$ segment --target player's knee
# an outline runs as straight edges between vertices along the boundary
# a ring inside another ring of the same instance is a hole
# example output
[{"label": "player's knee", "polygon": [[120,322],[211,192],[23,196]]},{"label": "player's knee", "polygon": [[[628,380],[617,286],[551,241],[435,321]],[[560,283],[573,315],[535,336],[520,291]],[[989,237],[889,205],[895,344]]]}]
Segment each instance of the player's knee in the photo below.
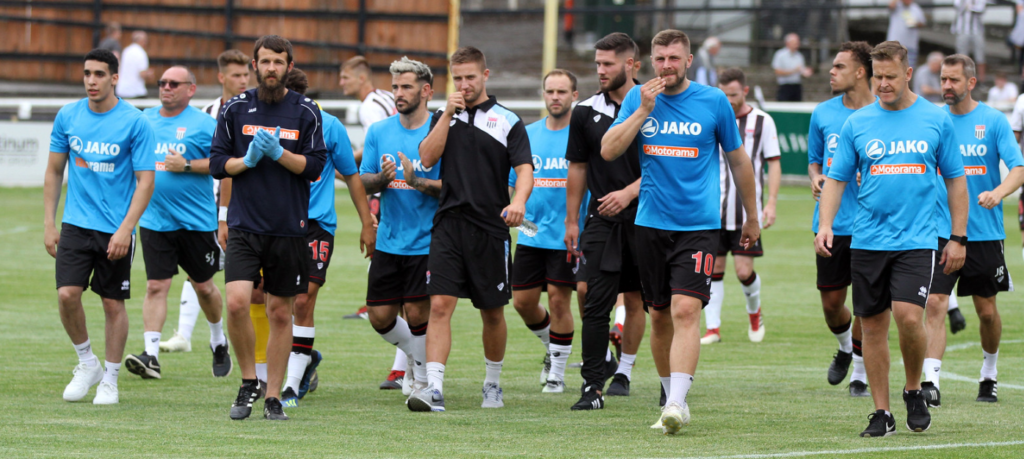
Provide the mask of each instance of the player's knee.
[{"label": "player's knee", "polygon": [[82,289],[63,287],[58,290],[58,300],[61,307],[71,307],[79,304],[82,296]]},{"label": "player's knee", "polygon": [[700,318],[700,313],[701,309],[699,307],[695,308],[688,304],[685,303],[677,305],[673,305],[671,313],[671,316],[674,322],[680,323],[684,325],[697,324]]},{"label": "player's knee", "polygon": [[998,313],[994,306],[990,308],[978,308],[977,311],[978,317],[980,322],[987,324],[993,323],[999,318]]},{"label": "player's knee", "polygon": [[234,317],[238,317],[247,316],[249,313],[251,303],[246,302],[245,299],[233,298],[229,297],[227,305],[227,310],[229,315]]},{"label": "player's knee", "polygon": [[160,280],[148,280],[146,284],[146,295],[150,297],[155,296],[165,296],[169,290],[171,279],[162,279]]},{"label": "player's knee", "polygon": [[280,326],[290,325],[292,321],[290,312],[287,307],[276,307],[268,310],[268,314],[267,315],[270,322]]},{"label": "player's knee", "polygon": [[735,270],[738,280],[745,281],[750,278],[753,272],[753,267],[739,264],[736,264]]},{"label": "player's knee", "polygon": [[215,286],[212,279],[202,283],[194,283],[193,286],[198,296],[205,298],[219,297],[220,295],[219,289]]},{"label": "player's knee", "polygon": [[488,328],[501,326],[504,322],[503,308],[498,308],[494,309],[481,311],[481,316],[484,327]]}]

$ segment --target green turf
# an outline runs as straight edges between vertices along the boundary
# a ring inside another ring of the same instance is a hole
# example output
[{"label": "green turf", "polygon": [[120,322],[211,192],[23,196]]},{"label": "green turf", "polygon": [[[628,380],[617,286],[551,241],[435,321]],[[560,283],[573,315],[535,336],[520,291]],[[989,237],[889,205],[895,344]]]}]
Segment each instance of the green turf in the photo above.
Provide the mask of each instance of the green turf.
[{"label": "green turf", "polygon": [[[893,399],[899,434],[886,439],[858,439],[872,409],[870,399],[850,399],[843,386],[828,386],[824,376],[837,344],[824,324],[814,281],[814,261],[809,223],[813,204],[806,189],[784,188],[776,225],[764,233],[767,256],[757,261],[768,336],[762,344],[748,343],[742,293],[733,275],[727,275],[722,343],[704,347],[689,401],[693,420],[679,436],[667,437],[647,427],[658,419],[658,381],[645,339],[638,356],[630,398],[609,398],[603,412],[569,412],[582,379],[570,368],[565,395],[541,394],[538,379],[543,349],[511,307],[506,308],[510,341],[502,379],[506,408],[499,410],[479,409],[484,371],[479,318],[468,302],[461,301],[453,322],[453,350],[446,370],[446,413],[414,413],[407,411],[400,393],[376,389],[389,370],[394,353],[364,321],[340,319],[363,303],[367,265],[358,252],[358,223],[344,189],[338,194],[339,228],[329,279],[319,298],[317,348],[324,353],[319,390],[288,411],[291,422],[269,423],[256,413],[249,421],[231,422],[227,411],[237,391],[239,372],[226,379],[212,379],[204,319],[197,325],[191,354],[161,354],[164,379],[144,381],[124,371],[120,380],[120,405],[100,408],[87,402],[67,403],[60,397],[77,360],[57,314],[53,262],[42,246],[42,194],[40,189],[1,189],[0,196],[0,373],[5,391],[0,401],[0,451],[10,456],[50,456],[263,457],[291,455],[305,457],[450,457],[540,456],[557,457],[718,456],[1002,442],[1024,440],[1024,340],[1024,314],[1020,292],[999,296],[1004,326],[1000,363],[1000,402],[994,405],[975,403],[977,383],[943,379],[943,407],[933,411],[933,428],[924,434],[909,434],[899,392],[902,376],[895,329],[890,336],[893,353]],[[978,320],[965,297],[966,331],[950,336],[949,345],[965,345],[947,353],[943,369],[974,380],[982,360],[978,340]],[[1021,457],[1024,444],[927,450],[863,451],[857,457]],[[128,303],[131,328],[127,352],[142,351],[141,308],[145,278],[141,255],[133,268],[133,297]],[[1007,206],[1007,259],[1013,276],[1024,280],[1014,206]],[[94,349],[103,350],[103,316],[98,297],[88,292],[84,298]],[[183,277],[175,278],[165,337],[177,324],[177,298]],[[579,332],[571,361],[579,360]]]}]

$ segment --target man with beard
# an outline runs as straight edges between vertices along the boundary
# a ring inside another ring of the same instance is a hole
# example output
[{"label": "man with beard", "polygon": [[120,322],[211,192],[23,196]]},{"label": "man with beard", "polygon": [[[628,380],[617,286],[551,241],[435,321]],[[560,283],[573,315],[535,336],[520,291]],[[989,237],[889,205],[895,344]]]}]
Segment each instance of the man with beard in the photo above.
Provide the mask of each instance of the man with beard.
[{"label": "man with beard", "polygon": [[[369,322],[383,339],[398,348],[412,365],[412,374],[405,374],[403,381],[412,389],[414,377],[416,389],[426,387],[426,335],[430,306],[427,290],[427,263],[431,237],[431,221],[437,208],[441,188],[439,163],[426,168],[420,161],[419,145],[429,132],[431,116],[426,104],[433,94],[433,74],[427,64],[404,57],[391,65],[392,83],[398,114],[370,126],[364,144],[365,159],[360,166],[361,179],[368,192],[380,191],[381,199],[378,246],[369,268],[366,303],[369,307]],[[405,318],[399,316],[404,308]]]},{"label": "man with beard", "polygon": [[[577,96],[575,75],[566,70],[554,69],[542,79],[543,97],[549,116],[526,127],[534,163],[533,199],[528,201],[524,218],[536,224],[538,229],[534,234],[520,233],[516,247],[512,275],[513,305],[528,327],[543,343],[550,368],[545,367],[540,376],[544,393],[564,393],[564,374],[573,338],[573,321],[570,306],[576,270],[563,244],[564,228],[561,222],[566,214],[565,201],[565,188],[568,164],[564,157],[569,131],[570,111]],[[539,303],[542,290],[547,290],[550,313]],[[513,172],[508,178],[510,194],[514,193],[518,176]]]},{"label": "man with beard", "polygon": [[[830,258],[816,255],[817,285],[820,295],[826,324],[839,342],[839,348],[829,367],[827,379],[831,385],[838,385],[845,379],[852,361],[854,367],[848,390],[851,397],[869,397],[862,350],[861,318],[853,316],[845,304],[848,288],[851,282],[850,247],[857,209],[858,182],[853,181],[844,189],[843,202],[836,215],[832,227],[834,234]],[[840,95],[818,105],[812,114],[808,138],[809,163],[808,170],[814,198],[818,199],[839,144],[839,135],[843,125],[851,114],[875,101],[870,82],[872,74],[870,47],[866,42],[847,42],[842,44],[833,62],[830,77],[831,91]],[[818,232],[820,205],[816,202],[811,231]]]},{"label": "man with beard", "polygon": [[[640,182],[640,165],[635,141],[630,144],[622,158],[609,163],[600,157],[601,139],[618,114],[622,100],[637,83],[634,77],[640,67],[638,47],[627,34],[615,32],[595,42],[595,59],[601,92],[578,104],[573,110],[565,158],[570,162],[567,176],[565,232],[564,245],[580,262],[577,277],[579,294],[583,302],[582,323],[583,385],[581,397],[571,410],[604,409],[604,385],[607,379],[615,376],[607,395],[628,395],[632,367],[644,333],[646,320],[640,293],[639,273],[635,258],[634,221]],[[611,359],[609,344],[609,316],[619,293],[625,293],[626,317],[623,337],[621,361],[617,368]],[[579,230],[581,202],[588,188],[591,195],[582,237]]]},{"label": "man with beard", "polygon": [[260,85],[233,98],[222,109],[211,150],[210,171],[215,178],[232,177],[235,193],[228,210],[229,237],[225,275],[229,318],[229,336],[242,372],[243,382],[229,414],[236,420],[247,418],[261,388],[254,369],[254,331],[249,309],[253,286],[262,278],[271,333],[267,345],[268,376],[264,417],[273,420],[286,420],[279,397],[292,340],[291,311],[296,295],[306,293],[309,270],[306,240],[310,190],[309,182],[319,179],[325,163],[326,150],[320,109],[309,99],[286,89],[283,79],[293,66],[292,46],[288,40],[276,35],[266,35],[255,42],[253,64]]},{"label": "man with beard", "polygon": [[676,434],[690,419],[686,396],[692,384],[700,352],[699,322],[701,309],[709,301],[711,279],[721,226],[719,179],[719,148],[725,153],[746,214],[738,244],[748,250],[758,239],[760,231],[755,196],[754,172],[750,158],[745,152],[732,107],[721,90],[686,80],[686,70],[692,60],[689,37],[681,31],[669,29],[658,33],[652,40],[652,63],[658,76],[642,86],[634,87],[627,95],[615,122],[602,139],[602,158],[616,160],[635,141],[644,153],[640,159],[642,171],[640,201],[636,219],[636,245],[645,302],[652,315],[652,352],[661,377],[669,377],[668,398],[660,419],[665,434]]},{"label": "man with beard", "polygon": [[[1012,290],[1012,283],[1004,258],[1005,231],[1003,223],[1002,200],[1024,183],[1024,161],[1005,114],[973,99],[971,93],[976,83],[974,61],[966,55],[954,54],[945,58],[941,68],[942,89],[947,111],[952,119],[956,141],[963,159],[970,205],[965,238],[967,253],[963,268],[950,274],[945,273],[941,264],[936,264],[926,310],[926,325],[928,341],[923,367],[926,382],[922,383],[922,391],[930,407],[940,407],[939,379],[946,340],[944,321],[950,296],[956,283],[958,296],[972,296],[978,316],[983,358],[977,402],[997,402],[997,360],[1002,328],[1002,323],[996,305],[996,293]],[[938,216],[939,251],[956,239],[950,236],[951,219],[945,188],[939,181]],[[1001,159],[1009,171],[1005,179],[1001,179],[999,163]]]}]

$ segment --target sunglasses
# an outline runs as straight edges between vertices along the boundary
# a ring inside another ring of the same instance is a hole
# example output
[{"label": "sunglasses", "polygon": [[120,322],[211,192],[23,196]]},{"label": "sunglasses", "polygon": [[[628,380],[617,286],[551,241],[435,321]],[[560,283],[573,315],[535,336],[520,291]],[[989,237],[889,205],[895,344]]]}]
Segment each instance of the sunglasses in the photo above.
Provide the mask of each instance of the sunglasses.
[{"label": "sunglasses", "polygon": [[158,87],[162,88],[166,86],[170,89],[177,89],[181,85],[188,84],[185,82],[181,82],[170,80],[158,80]]}]

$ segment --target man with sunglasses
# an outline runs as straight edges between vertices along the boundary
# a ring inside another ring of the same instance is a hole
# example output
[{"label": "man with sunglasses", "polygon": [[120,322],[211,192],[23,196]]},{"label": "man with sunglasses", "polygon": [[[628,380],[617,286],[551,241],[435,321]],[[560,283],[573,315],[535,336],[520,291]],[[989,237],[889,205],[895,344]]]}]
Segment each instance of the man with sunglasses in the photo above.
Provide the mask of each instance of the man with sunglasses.
[{"label": "man with sunglasses", "polygon": [[155,151],[156,173],[154,194],[146,211],[140,219],[140,228],[147,278],[147,289],[143,305],[144,339],[144,352],[126,357],[126,370],[145,379],[160,379],[162,375],[158,359],[161,334],[167,313],[167,296],[179,265],[186,271],[210,326],[210,349],[213,354],[213,376],[224,377],[230,373],[232,365],[223,329],[221,293],[212,280],[220,265],[220,250],[217,243],[217,209],[213,194],[209,166],[210,147],[216,124],[214,119],[188,104],[196,92],[195,75],[186,67],[176,66],[166,70],[158,83],[161,106],[145,110],[144,114],[154,128],[157,144]]}]

